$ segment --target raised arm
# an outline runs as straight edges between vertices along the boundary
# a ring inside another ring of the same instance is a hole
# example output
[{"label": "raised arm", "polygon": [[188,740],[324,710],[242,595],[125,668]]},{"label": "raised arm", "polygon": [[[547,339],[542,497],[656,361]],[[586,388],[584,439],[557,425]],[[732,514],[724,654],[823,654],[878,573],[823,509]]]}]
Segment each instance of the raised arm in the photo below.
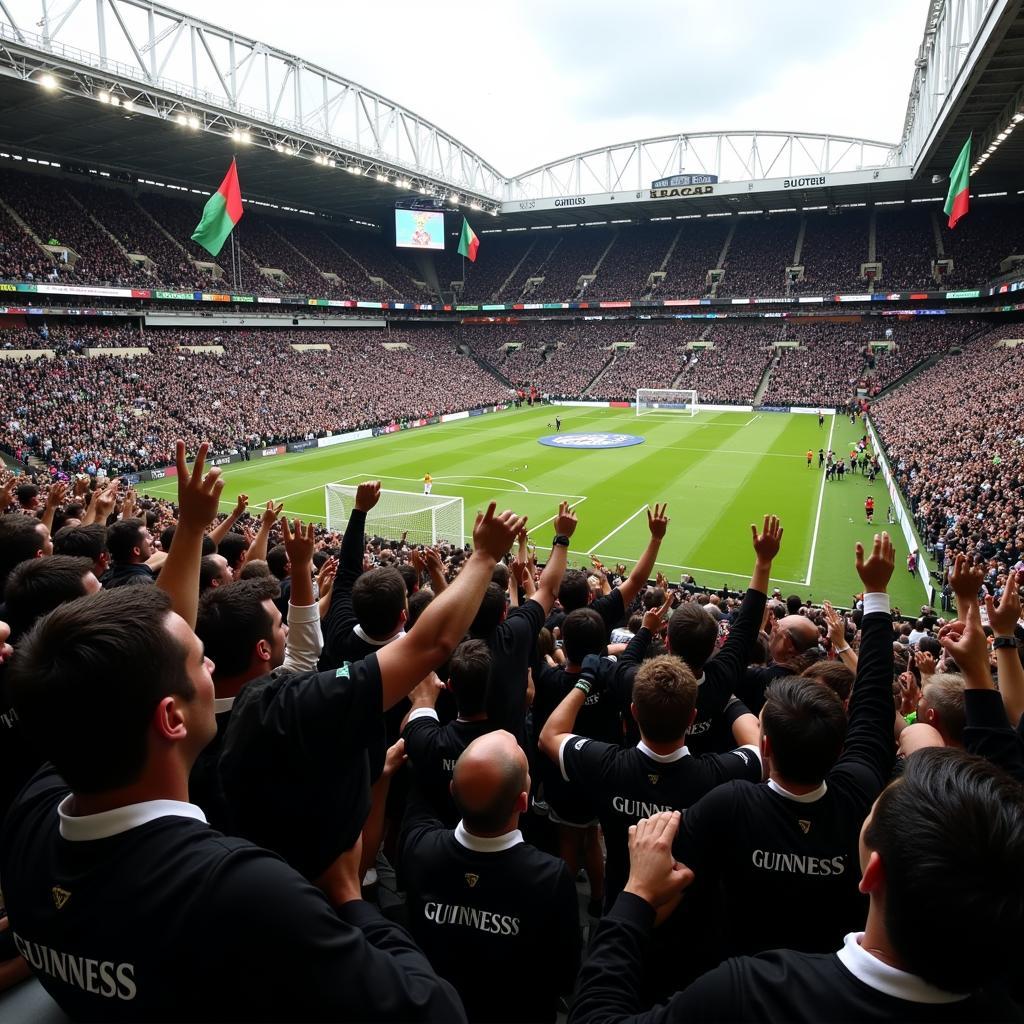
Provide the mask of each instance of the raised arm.
[{"label": "raised arm", "polygon": [[445,591],[448,585],[444,572],[443,564],[439,553],[436,548],[427,548],[422,555],[430,578],[432,590],[436,596]]},{"label": "raised arm", "polygon": [[1022,574],[1010,570],[998,607],[990,595],[985,598],[989,622],[995,634],[995,650],[1000,691],[1008,719],[1015,727],[1024,715],[1024,666],[1021,662],[1015,632],[1017,624],[1021,617],[1021,603],[1019,590]]},{"label": "raised arm", "polygon": [[863,547],[859,542],[856,547],[856,568],[864,586],[864,613],[860,654],[855,684],[849,706],[849,723],[845,746],[835,770],[855,765],[869,769],[875,773],[879,791],[890,776],[895,757],[892,690],[893,668],[892,624],[887,587],[894,568],[895,556],[889,534],[875,535],[871,555],[865,560]]},{"label": "raised arm", "polygon": [[[529,599],[541,605],[546,615],[550,614],[562,582],[567,563],[568,544],[556,543],[552,547],[547,563],[541,575],[536,591]],[[577,516],[567,501],[562,501],[553,524],[556,537],[570,539],[577,526]]]},{"label": "raised arm", "polygon": [[444,662],[464,636],[477,612],[497,561],[507,553],[519,529],[527,522],[509,510],[496,515],[493,501],[485,514],[478,514],[473,532],[474,552],[452,584],[428,605],[409,633],[381,649],[377,654],[382,683],[384,709],[393,706],[428,674]]},{"label": "raised arm", "polygon": [[291,568],[292,585],[289,601],[288,632],[285,657],[282,667],[290,671],[314,671],[323,646],[318,603],[314,599],[312,580],[312,558],[315,545],[315,531],[311,521],[305,528],[299,519],[294,520],[294,529],[290,528],[286,518],[281,519],[283,538]]},{"label": "raised arm", "polygon": [[665,514],[668,503],[654,506],[653,515],[649,507],[647,512],[650,534],[650,541],[630,575],[618,588],[624,607],[628,608],[642,588],[646,586],[650,578],[670,520]]},{"label": "raised arm", "polygon": [[216,515],[224,482],[221,478],[221,469],[214,467],[203,477],[205,458],[209,449],[208,443],[200,444],[191,474],[186,463],[184,442],[178,441],[176,445],[177,480],[179,513],[174,542],[155,585],[170,595],[172,609],[194,629],[196,624],[199,595],[199,576],[204,532]]},{"label": "raised arm", "polygon": [[553,761],[557,762],[563,741],[572,734],[578,714],[593,690],[598,685],[600,662],[599,656],[587,655],[583,660],[578,681],[549,716],[542,729],[538,741],[539,749]]},{"label": "raised arm", "polygon": [[54,520],[57,509],[62,504],[67,493],[68,487],[64,481],[53,481],[47,491],[44,508],[40,521],[45,524],[48,530],[52,533]]},{"label": "raised arm", "polygon": [[208,536],[217,544],[226,536],[237,521],[246,511],[249,499],[247,494],[241,493],[237,497],[235,506],[228,515],[209,532]]},{"label": "raised arm", "polygon": [[829,636],[833,650],[838,656],[840,661],[855,673],[857,672],[858,657],[849,645],[846,638],[845,619],[839,616],[829,602],[825,601],[823,605]]},{"label": "raised arm", "polygon": [[271,529],[284,509],[283,502],[276,504],[270,499],[262,513],[260,526],[255,538],[245,554],[244,562],[259,560],[266,560]]}]

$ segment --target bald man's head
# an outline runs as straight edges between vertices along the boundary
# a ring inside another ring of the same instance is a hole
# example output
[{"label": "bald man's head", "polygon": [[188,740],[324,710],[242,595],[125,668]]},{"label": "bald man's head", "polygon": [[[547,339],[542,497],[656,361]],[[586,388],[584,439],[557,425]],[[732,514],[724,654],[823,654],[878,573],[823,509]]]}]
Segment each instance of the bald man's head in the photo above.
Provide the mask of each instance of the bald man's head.
[{"label": "bald man's head", "polygon": [[462,815],[464,825],[469,832],[481,835],[497,835],[517,828],[518,815],[526,810],[529,788],[528,762],[525,755],[512,734],[506,731],[496,731],[477,738],[466,749],[456,763],[451,786],[452,795]]},{"label": "bald man's head", "polygon": [[777,664],[787,664],[818,642],[819,638],[818,629],[811,620],[801,615],[788,615],[779,620],[771,637],[770,648],[771,657]]}]

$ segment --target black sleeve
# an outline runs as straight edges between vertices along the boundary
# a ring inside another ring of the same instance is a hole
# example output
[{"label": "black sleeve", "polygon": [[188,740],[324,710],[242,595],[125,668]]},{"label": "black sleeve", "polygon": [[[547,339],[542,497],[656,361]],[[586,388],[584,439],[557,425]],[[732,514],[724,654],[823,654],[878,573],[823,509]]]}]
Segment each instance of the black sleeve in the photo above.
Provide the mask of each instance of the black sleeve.
[{"label": "black sleeve", "polygon": [[1012,728],[1007,718],[1001,695],[995,690],[966,689],[965,694],[966,726],[964,734],[965,747],[968,752],[985,758],[1005,770],[1020,782],[1024,782],[1024,742],[1019,731]]},{"label": "black sleeve", "polygon": [[631,720],[629,709],[632,697],[633,682],[640,665],[647,654],[652,640],[652,633],[642,626],[628,643],[624,652],[618,657],[609,688],[611,695],[619,709],[626,717],[627,721]]},{"label": "black sleeve", "polygon": [[342,645],[358,621],[352,604],[352,589],[356,579],[362,574],[366,512],[353,509],[350,514],[344,535],[340,553],[338,574],[335,582],[327,615],[322,625],[324,639],[323,662],[324,666],[338,666],[344,660],[342,656]]},{"label": "black sleeve", "polygon": [[567,996],[571,993],[579,970],[581,950],[581,935],[579,921],[579,901],[575,883],[567,866],[563,864],[560,871],[555,899],[556,907],[554,916],[558,933],[555,949],[555,959],[552,967],[559,992]]},{"label": "black sleeve", "polygon": [[873,799],[888,782],[895,760],[895,745],[893,733],[894,707],[892,693],[893,668],[892,621],[888,612],[874,612],[864,616],[856,678],[849,706],[849,722],[843,754],[829,775],[830,783],[838,777],[845,777],[874,792],[863,794]]},{"label": "black sleeve", "polygon": [[729,783],[716,787],[683,812],[680,826],[673,848],[674,857],[692,870],[705,884],[705,877],[710,873],[714,872],[719,859],[716,855],[733,837],[735,817],[738,809],[734,800],[735,787],[740,783]]},{"label": "black sleeve", "polygon": [[435,716],[423,715],[407,722],[401,734],[405,742],[405,751],[413,767],[428,764],[432,767],[437,755],[437,742],[441,727],[435,711]]},{"label": "black sleeve", "polygon": [[642,626],[633,636],[627,644],[625,650],[618,656],[618,665],[623,666],[638,666],[647,655],[653,636],[650,630]]},{"label": "black sleeve", "polygon": [[413,787],[408,796],[402,823],[398,847],[399,855],[400,877],[407,880],[415,875],[409,872],[409,862],[417,861],[417,852],[423,842],[445,827],[418,787]]},{"label": "black sleeve", "polygon": [[589,607],[600,614],[609,633],[614,628],[624,619],[625,609],[620,590],[617,586],[609,594],[599,596],[592,601]]},{"label": "black sleeve", "polygon": [[[497,628],[492,654],[503,661],[496,672],[492,667],[486,702],[487,716],[495,728],[506,729],[522,741],[525,731],[526,699],[528,683],[527,672],[537,648],[537,639],[544,623],[545,613],[540,603],[531,599],[519,607],[511,610],[506,618]],[[499,680],[506,685],[495,685]]]},{"label": "black sleeve", "polygon": [[709,699],[708,692],[713,694],[715,711],[724,708],[731,695],[739,690],[762,622],[767,595],[748,588],[723,646],[704,666],[704,681],[702,685],[702,702]]},{"label": "black sleeve", "polygon": [[208,889],[200,896],[208,908],[218,945],[238,987],[256,993],[267,1018],[298,1019],[465,1021],[462,1004],[450,985],[438,978],[409,935],[364,901],[353,901],[333,910],[323,895],[279,859],[255,847],[245,847],[224,858],[219,869],[210,873]]}]

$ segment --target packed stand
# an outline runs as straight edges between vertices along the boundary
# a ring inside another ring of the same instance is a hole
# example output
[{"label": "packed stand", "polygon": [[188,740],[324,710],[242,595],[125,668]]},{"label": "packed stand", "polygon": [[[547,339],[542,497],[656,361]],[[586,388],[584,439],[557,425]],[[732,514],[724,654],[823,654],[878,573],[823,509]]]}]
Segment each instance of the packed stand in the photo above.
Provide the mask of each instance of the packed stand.
[{"label": "packed stand", "polygon": [[619,228],[614,244],[602,261],[595,280],[586,287],[581,298],[611,300],[639,298],[649,292],[648,278],[652,272],[659,270],[678,228],[674,222],[643,225],[624,225]]},{"label": "packed stand", "polygon": [[684,347],[687,334],[677,323],[666,324],[646,323],[631,331],[632,347],[618,349],[611,367],[587,393],[587,397],[604,400],[635,400],[639,388],[670,388],[686,363],[687,353]]},{"label": "packed stand", "polygon": [[766,218],[755,216],[738,217],[724,265],[725,274],[715,294],[723,296],[772,296],[785,294],[785,266],[791,266],[801,219],[793,214],[779,213]]},{"label": "packed stand", "polygon": [[66,246],[77,254],[74,264],[57,259],[47,270],[46,278],[61,281],[96,282],[121,286],[147,286],[152,282],[147,274],[132,264],[107,234],[94,223],[71,195],[61,180],[22,174],[4,169],[0,171],[0,189],[6,202],[32,230],[41,242]]},{"label": "packed stand", "polygon": [[931,217],[936,210],[941,216],[941,207],[931,203],[909,206],[905,209],[890,207],[876,208],[876,261],[882,263],[882,278],[874,289],[886,292],[917,288],[934,290],[937,286],[931,274],[931,263],[935,256],[935,245]]},{"label": "packed stand", "polygon": [[[461,294],[461,302],[466,303],[488,303],[500,300],[506,282],[534,245],[539,243],[538,232],[524,232],[511,235],[485,234],[481,235],[481,245],[487,247],[475,262],[465,261],[464,266],[460,257],[458,268],[450,280],[462,280],[463,270],[465,274],[465,286]],[[442,278],[442,287],[449,283]]]},{"label": "packed stand", "polygon": [[861,265],[867,261],[870,212],[865,209],[839,209],[834,216],[823,211],[805,214],[805,232],[798,263],[804,267],[804,279],[791,285],[791,291],[816,294],[855,293],[865,290],[868,284],[860,277]]},{"label": "packed stand", "polygon": [[534,301],[559,301],[575,298],[580,292],[579,277],[593,273],[604,252],[613,241],[614,235],[609,229],[580,226],[573,230],[559,234],[560,243],[539,273],[545,278],[528,296]]},{"label": "packed stand", "polygon": [[1024,679],[1019,571],[990,584],[984,567],[958,556],[949,572],[950,611],[900,622],[886,592],[897,564],[888,534],[848,553],[854,606],[846,615],[770,588],[772,566],[783,545],[783,524],[770,515],[744,534],[752,569],[746,593],[703,591],[692,578],[652,577],[671,524],[666,505],[647,508],[648,536],[633,565],[568,567],[578,513],[555,499],[547,528],[492,505],[476,517],[469,546],[419,549],[367,527],[382,494],[379,481],[359,484],[342,537],[290,519],[282,501],[251,509],[245,494],[222,502],[224,481],[202,445],[192,466],[176,446],[177,502],[151,501],[111,480],[73,479],[40,489],[18,478],[0,479],[0,677],[5,928],[0,934],[0,985],[32,976],[72,1019],[321,1019],[551,1022],[567,1010],[570,1024],[616,1021],[1020,1020],[1018,964],[1024,923]]},{"label": "packed stand", "polygon": [[694,298],[707,295],[711,289],[706,277],[709,270],[717,268],[722,251],[731,223],[728,217],[687,217],[675,222],[678,233],[673,239],[674,246],[664,268],[666,276],[652,292],[650,297],[660,299],[675,299]]},{"label": "packed stand", "polygon": [[159,283],[173,289],[201,290],[210,288],[211,280],[209,276],[196,268],[181,245],[173,242],[138,204],[134,196],[122,189],[68,181],[65,187],[116,239],[127,253],[146,255],[153,263],[152,277]]},{"label": "packed stand", "polygon": [[[872,415],[902,490],[906,493],[919,530],[941,570],[955,552],[983,559],[995,580],[1024,557],[1024,437],[1019,414],[1024,404],[1024,347],[995,347],[998,340],[1021,333],[1012,327],[1001,327],[970,341],[959,354],[950,354],[916,377],[911,387],[901,388],[879,402]],[[984,417],[978,417],[979,396],[983,396]]]},{"label": "packed stand", "polygon": [[696,390],[699,403],[751,404],[773,354],[771,342],[777,338],[778,327],[736,322],[713,324],[699,339],[711,343],[713,347],[694,348],[689,351],[687,364],[676,382],[676,387]]},{"label": "packed stand", "polygon": [[0,278],[5,280],[28,281],[44,281],[54,272],[55,266],[54,259],[38,247],[20,226],[10,216],[4,208],[0,207]]},{"label": "packed stand", "polygon": [[[155,349],[151,355],[79,357],[0,362],[0,444],[7,452],[28,452],[61,471],[130,472],[169,464],[175,439],[181,436],[194,452],[201,439],[209,439],[218,452],[259,447],[389,423],[408,417],[429,417],[504,401],[509,390],[468,356],[457,354],[449,338],[415,332],[370,338],[363,332],[331,332],[320,339],[331,346],[331,351],[294,352],[291,345],[318,341],[313,331],[208,333],[151,329],[142,341]],[[176,347],[191,344],[222,344],[223,353],[180,353]],[[379,342],[405,339],[409,350],[387,351]],[[324,381],[332,382],[325,397]]]},{"label": "packed stand", "polygon": [[969,216],[958,221],[955,229],[950,230],[944,217],[938,218],[945,257],[953,260],[954,266],[948,281],[948,288],[975,287],[999,276],[1003,272],[1000,268],[1001,261],[1010,256],[1024,254],[1024,223],[1019,205],[1010,205],[1004,202],[987,200],[972,203]]}]

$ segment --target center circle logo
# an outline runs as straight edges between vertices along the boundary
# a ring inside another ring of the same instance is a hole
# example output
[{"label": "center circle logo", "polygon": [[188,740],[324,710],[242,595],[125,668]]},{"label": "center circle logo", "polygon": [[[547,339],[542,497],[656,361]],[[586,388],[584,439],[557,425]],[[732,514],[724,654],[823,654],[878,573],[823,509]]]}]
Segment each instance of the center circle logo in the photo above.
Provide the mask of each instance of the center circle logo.
[{"label": "center circle logo", "polygon": [[590,432],[588,433],[559,433],[543,436],[538,439],[539,443],[551,447],[575,449],[604,449],[628,447],[644,443],[645,438],[641,436],[623,433]]}]

